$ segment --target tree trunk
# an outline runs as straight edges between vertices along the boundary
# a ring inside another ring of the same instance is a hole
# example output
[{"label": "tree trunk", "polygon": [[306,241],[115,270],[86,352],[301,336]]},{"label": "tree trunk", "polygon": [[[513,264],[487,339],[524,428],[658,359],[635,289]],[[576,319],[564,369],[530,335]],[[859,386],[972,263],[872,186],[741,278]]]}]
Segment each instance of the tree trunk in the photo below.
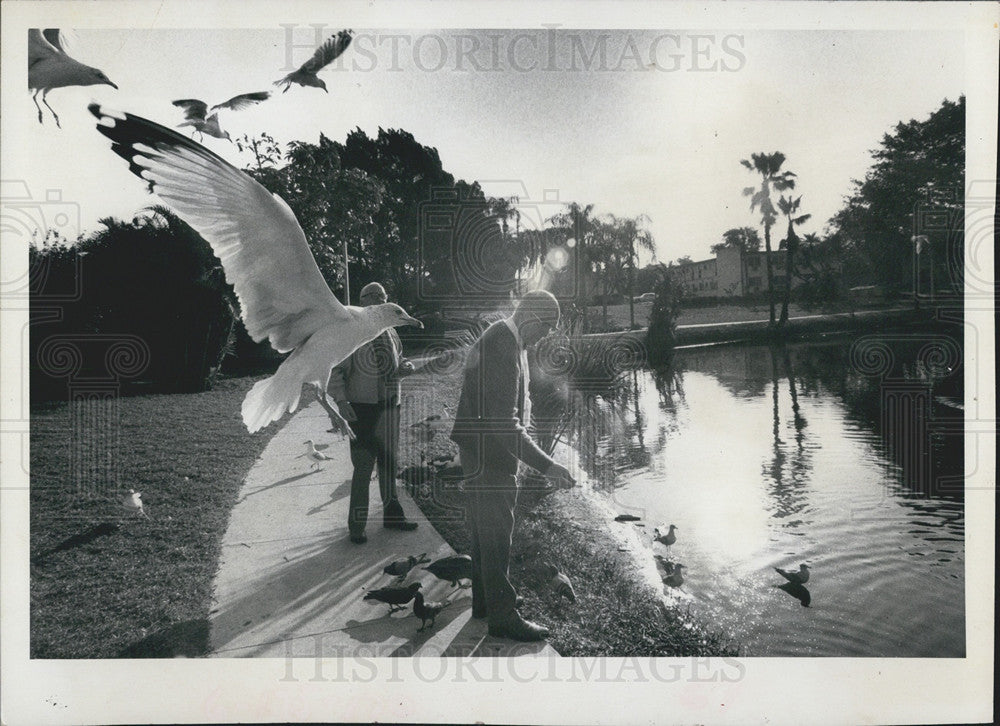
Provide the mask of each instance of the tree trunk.
[{"label": "tree trunk", "polygon": [[790,240],[786,247],[786,266],[785,275],[786,281],[779,323],[780,327],[788,323],[788,311],[790,300],[790,292],[792,284],[792,278],[794,258],[794,249],[793,244]]},{"label": "tree trunk", "polygon": [[633,271],[634,271],[632,255],[634,251],[630,249],[630,253],[628,275],[628,292],[630,319],[630,330],[635,329],[634,301],[633,296]]},{"label": "tree trunk", "polygon": [[770,225],[765,223],[764,232],[765,230],[765,242],[766,254],[765,258],[769,306],[769,322],[772,327],[775,325],[775,307],[773,277],[771,252],[772,252],[770,229]]}]

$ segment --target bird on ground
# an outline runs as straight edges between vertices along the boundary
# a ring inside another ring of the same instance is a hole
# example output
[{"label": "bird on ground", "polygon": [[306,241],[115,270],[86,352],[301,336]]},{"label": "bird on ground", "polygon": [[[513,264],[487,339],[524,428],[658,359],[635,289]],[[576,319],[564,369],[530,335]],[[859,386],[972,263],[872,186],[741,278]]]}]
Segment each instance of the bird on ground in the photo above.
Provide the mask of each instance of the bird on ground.
[{"label": "bird on ground", "polygon": [[421,587],[421,583],[415,582],[405,587],[392,586],[381,588],[367,592],[363,599],[377,601],[388,605],[390,609],[390,614],[405,609],[405,606],[413,599],[417,592]]},{"label": "bird on ground", "polygon": [[454,587],[459,586],[459,581],[464,579],[470,581],[470,585],[462,585],[463,588],[471,587],[472,571],[472,560],[470,556],[463,554],[441,558],[423,568],[442,580],[447,581]]},{"label": "bird on ground", "polygon": [[658,565],[662,568],[664,576],[668,576],[674,571],[675,563],[659,554],[655,554],[654,557]]},{"label": "bird on ground", "polygon": [[336,35],[332,36],[316,49],[312,57],[295,71],[285,76],[273,84],[277,86],[283,86],[283,93],[287,92],[292,84],[317,87],[328,93],[325,82],[317,76],[318,72],[342,54],[350,44],[353,38],[353,30],[341,30]]},{"label": "bird on ground", "polygon": [[203,101],[195,99],[183,99],[175,100],[171,103],[185,112],[185,121],[177,127],[192,126],[201,140],[204,134],[231,141],[230,134],[222,129],[219,122],[218,114],[219,110],[241,110],[257,104],[271,97],[269,90],[238,95],[224,102],[210,107]]},{"label": "bird on ground", "polygon": [[418,556],[409,556],[405,559],[396,560],[383,568],[383,573],[395,576],[401,581],[416,565],[431,562],[426,553],[422,553]]},{"label": "bird on ground", "polygon": [[810,569],[807,564],[801,564],[799,571],[790,571],[775,567],[775,571],[781,575],[790,582],[796,584],[804,584],[809,581]]},{"label": "bird on ground", "polygon": [[615,517],[615,522],[632,522],[639,521],[640,517],[634,515],[628,514],[620,514]]},{"label": "bird on ground", "polygon": [[310,439],[303,442],[306,447],[306,452],[301,455],[310,459],[312,463],[312,468],[319,468],[319,462],[330,460],[333,458],[318,450],[317,449],[313,441]]},{"label": "bird on ground", "polygon": [[364,307],[344,306],[333,294],[321,274],[302,229],[287,203],[214,153],[189,138],[146,119],[126,113],[113,112],[95,103],[87,107],[98,120],[98,130],[112,141],[112,150],[129,162],[129,168],[211,245],[236,293],[246,329],[255,343],[268,339],[276,352],[291,352],[273,375],[255,384],[245,398],[240,412],[250,434],[298,408],[304,384],[319,397],[325,394],[332,367],[392,326],[424,326],[394,302]]},{"label": "bird on ground", "polygon": [[456,465],[458,456],[457,453],[452,452],[452,453],[442,455],[435,457],[430,460],[430,463],[434,468],[439,470],[445,468]]},{"label": "bird on ground", "polygon": [[[422,593],[416,592],[413,599],[413,612],[415,616],[420,618],[422,622],[421,628],[416,632],[421,632],[427,627],[433,628],[435,619],[440,612],[452,603],[449,601],[429,602],[425,601]],[[429,626],[426,622],[430,620]]]},{"label": "bird on ground", "polygon": [[666,546],[670,546],[676,542],[675,525],[671,524],[667,533],[661,534],[660,528],[654,528],[654,533],[653,537],[655,541],[660,543]]},{"label": "bird on ground", "polygon": [[680,587],[683,583],[682,569],[686,567],[681,564],[675,564],[669,575],[663,577],[663,583],[672,587]]},{"label": "bird on ground", "polygon": [[43,122],[43,113],[37,99],[40,92],[42,101],[52,114],[57,126],[61,128],[59,118],[46,99],[47,93],[55,88],[106,84],[119,89],[101,70],[79,63],[68,55],[59,29],[49,29],[41,30],[34,28],[28,30],[28,88],[34,92],[32,97],[38,111],[39,124]]},{"label": "bird on ground", "polygon": [[545,564],[544,569],[545,575],[548,580],[547,587],[557,596],[565,597],[571,602],[576,602],[576,595],[570,579],[555,566],[551,564]]},{"label": "bird on ground", "polygon": [[442,405],[442,413],[430,415],[421,420],[409,426],[413,429],[419,441],[426,444],[438,434],[446,430],[449,424],[449,414],[447,408]]},{"label": "bird on ground", "polygon": [[411,465],[399,471],[397,478],[402,479],[406,484],[408,492],[413,493],[425,485],[428,485],[434,477],[434,472],[432,468],[426,464],[426,457],[423,451],[420,451],[420,465]]},{"label": "bird on ground", "polygon": [[148,513],[145,511],[144,504],[141,498],[141,492],[137,492],[133,489],[130,489],[123,499],[123,504],[125,508],[131,511],[136,515],[140,515],[148,519],[149,517]]}]

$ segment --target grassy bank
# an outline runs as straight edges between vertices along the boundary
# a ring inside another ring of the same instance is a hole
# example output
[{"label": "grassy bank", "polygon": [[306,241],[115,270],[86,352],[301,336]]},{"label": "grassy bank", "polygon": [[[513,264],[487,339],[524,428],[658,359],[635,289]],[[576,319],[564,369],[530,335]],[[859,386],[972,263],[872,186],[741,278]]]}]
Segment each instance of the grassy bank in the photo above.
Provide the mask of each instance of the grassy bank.
[{"label": "grassy bank", "polygon": [[[211,392],[195,394],[129,396],[116,399],[118,408],[93,401],[78,404],[50,403],[31,408],[30,550],[31,554],[31,657],[36,658],[96,658],[197,655],[207,652],[211,587],[228,518],[244,478],[274,430],[248,436],[239,415],[240,404],[256,377],[221,380]],[[130,487],[141,491],[150,519],[128,512],[119,500]],[[99,464],[116,461],[120,486],[116,488],[114,471]]]},{"label": "grassy bank", "polygon": [[[564,656],[624,656],[734,655],[737,648],[702,624],[694,623],[679,611],[662,607],[658,591],[643,582],[631,553],[619,551],[619,543],[610,530],[614,525],[600,509],[571,491],[543,495],[532,492],[520,495],[511,564],[511,579],[525,600],[521,613],[551,627],[550,643]],[[419,464],[422,451],[426,460],[456,451],[447,436],[449,426],[427,442],[412,426],[430,410],[439,411],[442,404],[453,411],[460,391],[460,358],[443,370],[416,374],[405,381],[400,458],[400,467]],[[416,502],[448,543],[458,552],[469,552],[469,541],[465,525],[463,496],[456,486],[440,482],[414,490]],[[543,560],[555,565],[572,580],[579,600],[573,604],[549,594],[537,564]]]}]

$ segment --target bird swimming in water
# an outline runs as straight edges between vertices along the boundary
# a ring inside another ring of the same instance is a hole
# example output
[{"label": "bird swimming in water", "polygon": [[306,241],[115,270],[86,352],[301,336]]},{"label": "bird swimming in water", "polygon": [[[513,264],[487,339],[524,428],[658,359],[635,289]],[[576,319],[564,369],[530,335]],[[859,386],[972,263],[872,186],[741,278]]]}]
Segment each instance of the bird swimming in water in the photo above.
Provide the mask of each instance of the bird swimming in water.
[{"label": "bird swimming in water", "polygon": [[410,602],[421,587],[421,583],[415,582],[405,587],[390,586],[369,591],[362,600],[374,600],[388,605],[390,609],[390,614],[405,609],[406,604]]},{"label": "bird swimming in water", "polygon": [[447,581],[454,587],[459,586],[459,581],[465,579],[470,581],[470,585],[463,585],[462,588],[471,586],[472,572],[472,560],[470,556],[463,554],[441,558],[423,568],[442,580]]},{"label": "bird swimming in water", "polygon": [[683,583],[683,576],[681,571],[686,567],[681,564],[675,564],[669,575],[663,577],[663,583],[672,587],[680,587]]},{"label": "bird swimming in water", "polygon": [[775,571],[781,575],[790,582],[796,584],[804,584],[809,581],[810,569],[807,564],[801,564],[799,571],[790,571],[775,567]]},{"label": "bird swimming in water", "polygon": [[39,124],[43,122],[43,113],[37,99],[40,92],[42,101],[52,114],[57,126],[61,128],[59,117],[47,102],[46,97],[48,92],[56,88],[73,86],[108,85],[118,88],[102,71],[76,61],[67,54],[59,28],[41,30],[34,28],[28,30],[28,88],[34,92],[32,97],[38,111]]},{"label": "bird swimming in water", "polygon": [[[422,593],[416,592],[413,599],[413,612],[415,616],[420,618],[422,622],[421,628],[416,632],[422,632],[427,627],[433,628],[435,619],[440,612],[451,604],[451,601],[429,602],[425,601]],[[428,619],[430,622],[429,627],[427,623]]]},{"label": "bird swimming in water", "polygon": [[319,468],[319,462],[329,460],[333,458],[318,450],[317,449],[313,441],[310,439],[305,441],[306,451],[302,456],[305,456],[311,460],[312,464],[312,468]]},{"label": "bird swimming in water", "polygon": [[318,72],[342,54],[350,44],[353,38],[353,30],[341,30],[337,35],[332,36],[316,49],[312,57],[295,71],[285,76],[273,84],[277,86],[283,86],[283,93],[287,92],[292,84],[307,86],[318,87],[328,93],[325,82],[317,76]]},{"label": "bird swimming in water", "polygon": [[183,99],[175,100],[171,103],[177,107],[182,108],[185,114],[185,121],[179,127],[190,126],[201,135],[207,134],[214,137],[231,141],[229,133],[220,127],[218,115],[219,110],[240,110],[257,104],[271,97],[269,90],[238,95],[222,103],[209,107],[205,102],[195,99]]},{"label": "bird swimming in water", "polygon": [[666,546],[670,546],[676,542],[675,525],[671,524],[667,533],[662,535],[659,528],[654,528],[654,540]]},{"label": "bird swimming in water", "polygon": [[384,574],[395,576],[401,581],[416,565],[430,562],[425,553],[423,553],[418,556],[409,556],[405,559],[396,560],[383,568]]},{"label": "bird swimming in water", "polygon": [[548,580],[548,588],[557,596],[565,597],[571,602],[576,602],[576,595],[570,579],[555,566],[551,564],[545,564],[543,567],[545,575]]},{"label": "bird swimming in water", "polygon": [[[87,107],[98,120],[98,130],[112,141],[112,150],[129,162],[129,170],[141,179],[211,245],[236,293],[246,329],[255,343],[268,339],[275,351],[291,353],[271,376],[254,384],[244,400],[240,413],[250,434],[297,409],[305,384],[319,397],[325,394],[332,367],[392,326],[424,326],[395,303],[385,303],[366,307],[344,306],[333,294],[321,274],[304,233],[288,204],[256,181],[192,139],[141,117],[109,110],[95,103]],[[337,412],[345,431],[351,428]]]}]

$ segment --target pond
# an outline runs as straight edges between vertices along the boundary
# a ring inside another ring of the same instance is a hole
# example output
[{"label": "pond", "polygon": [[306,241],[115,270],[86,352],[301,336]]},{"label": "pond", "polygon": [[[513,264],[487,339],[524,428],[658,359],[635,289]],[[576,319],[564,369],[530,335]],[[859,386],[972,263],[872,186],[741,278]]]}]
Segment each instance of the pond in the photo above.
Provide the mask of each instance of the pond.
[{"label": "pond", "polygon": [[[876,656],[963,657],[965,650],[964,591],[963,411],[961,339],[956,330],[937,329],[776,346],[727,345],[678,350],[670,371],[628,371],[614,393],[582,395],[571,440],[591,481],[619,512],[639,515],[650,552],[686,566],[682,588],[667,590],[739,642],[744,656]],[[774,567],[797,570],[804,562],[812,573],[805,587],[790,587]],[[652,541],[653,526],[676,524],[677,541],[669,547]]]}]

